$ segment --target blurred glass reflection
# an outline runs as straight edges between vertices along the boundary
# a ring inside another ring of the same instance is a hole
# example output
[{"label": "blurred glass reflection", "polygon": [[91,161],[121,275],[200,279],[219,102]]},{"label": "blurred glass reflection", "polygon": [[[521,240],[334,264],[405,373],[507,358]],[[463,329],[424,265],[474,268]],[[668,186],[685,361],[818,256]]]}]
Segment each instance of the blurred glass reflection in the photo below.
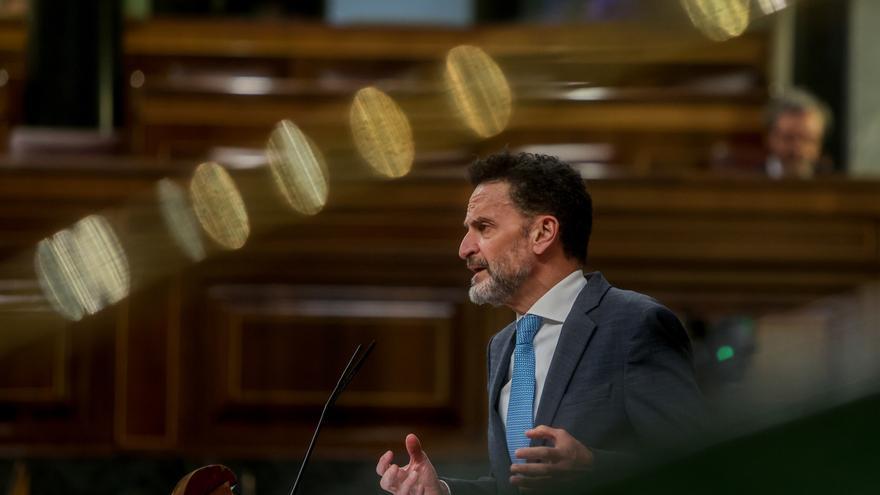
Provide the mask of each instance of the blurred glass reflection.
[{"label": "blurred glass reflection", "polygon": [[367,87],[358,91],[351,106],[349,118],[354,141],[360,154],[376,172],[386,177],[397,178],[406,175],[411,169],[415,152],[412,132],[408,118],[394,100],[381,91],[373,87]]},{"label": "blurred glass reflection", "polygon": [[289,205],[302,214],[313,215],[319,212],[325,204],[328,196],[328,172],[325,160],[317,146],[294,124],[287,119],[279,123],[270,135],[267,146],[267,155],[273,180]]},{"label": "blurred glass reflection", "polygon": [[749,8],[750,0],[680,0],[691,21],[705,36],[714,41],[723,41],[741,35],[749,25]]},{"label": "blurred glass reflection", "polygon": [[65,229],[38,243],[35,260],[35,267],[41,288],[52,306],[66,319],[79,320],[86,314],[93,314],[127,296],[130,291],[130,268],[121,243],[107,220],[99,215],[91,215],[76,223],[71,229]]},{"label": "blurred glass reflection", "polygon": [[244,245],[250,233],[249,221],[243,200],[233,180],[225,169],[215,162],[207,162],[199,165],[196,170],[190,183],[190,193],[193,206],[199,222],[210,237],[225,249],[238,249]]},{"label": "blurred glass reflection", "polygon": [[184,189],[168,178],[160,180],[157,184],[156,191],[161,214],[168,230],[177,245],[189,259],[196,262],[204,260],[206,256],[205,248],[200,234],[197,220]]},{"label": "blurred glass reflection", "polygon": [[444,78],[447,89],[450,93],[459,116],[469,128],[482,138],[489,138],[503,131],[510,119],[512,102],[511,91],[503,72],[490,56],[476,46],[461,45],[450,50],[447,56]]}]

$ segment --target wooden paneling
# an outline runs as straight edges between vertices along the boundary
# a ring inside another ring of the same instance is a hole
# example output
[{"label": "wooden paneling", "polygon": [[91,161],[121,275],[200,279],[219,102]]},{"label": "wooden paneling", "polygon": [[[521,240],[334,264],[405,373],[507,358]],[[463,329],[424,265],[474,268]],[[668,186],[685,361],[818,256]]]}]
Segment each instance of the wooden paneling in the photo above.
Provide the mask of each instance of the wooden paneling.
[{"label": "wooden paneling", "polygon": [[23,122],[23,102],[26,65],[27,24],[23,19],[10,19],[0,19],[0,150],[6,150],[8,145],[8,138],[12,127]]},{"label": "wooden paneling", "polygon": [[[601,215],[597,217],[596,236],[599,240],[593,245],[592,256],[599,259],[649,257],[659,260],[691,262],[698,263],[706,260],[736,262],[789,263],[806,262],[869,263],[876,258],[877,250],[876,225],[868,219],[843,220],[791,218],[767,216],[756,218],[732,218],[722,222],[704,215],[680,215],[646,214],[637,218],[630,215]],[[651,251],[646,253],[646,243]]]},{"label": "wooden paneling", "polygon": [[[333,416],[345,421],[343,431],[329,432],[323,442],[325,452],[370,451],[391,440],[404,424],[438,436],[451,433],[474,435],[482,429],[483,403],[465,400],[484,379],[483,355],[487,335],[466,329],[483,328],[483,317],[467,309],[462,291],[414,287],[314,286],[242,283],[205,286],[204,292],[209,323],[191,336],[189,357],[200,356],[202,382],[188,385],[207,388],[199,391],[184,389],[187,404],[201,420],[191,426],[187,417],[182,432],[194,444],[213,444],[213,438],[224,437],[227,449],[253,450],[256,438],[266,451],[287,451],[290,445],[303,445],[322,405],[356,346],[377,340],[375,352],[338,402]],[[464,443],[446,439],[442,448],[461,452]]]},{"label": "wooden paneling", "polygon": [[686,64],[717,63],[761,65],[765,54],[765,45],[758,37],[746,36],[729,43],[709,44],[695,32],[677,33],[649,28],[643,25],[611,24],[595,24],[586,29],[582,26],[485,26],[469,30],[435,28],[379,27],[341,28],[324,25],[292,22],[258,22],[230,19],[152,19],[147,21],[129,23],[126,27],[124,50],[126,54],[139,57],[184,56],[189,57],[307,59],[424,60],[443,56],[451,46],[464,43],[476,44],[499,56],[527,56],[546,53],[545,46],[551,46],[565,54],[585,54],[600,61],[625,60],[634,63],[646,63],[659,61]]},{"label": "wooden paneling", "polygon": [[[170,19],[128,24],[123,48],[127,75],[131,76],[126,102],[132,151],[160,157],[205,157],[217,146],[262,148],[272,127],[281,119],[291,119],[321,144],[352,148],[347,135],[349,105],[357,89],[377,84],[399,102],[412,122],[419,151],[472,152],[502,147],[563,143],[601,143],[613,149],[607,162],[637,170],[705,168],[720,142],[760,143],[765,90],[766,38],[759,32],[722,43],[709,43],[693,31],[656,30],[643,25],[599,24],[587,27],[489,26],[471,29],[343,28],[284,22],[265,23]],[[441,80],[442,59],[450,48],[464,43],[480,46],[496,59],[513,88],[514,110],[508,130],[485,143],[476,143],[456,119]]]},{"label": "wooden paneling", "polygon": [[5,314],[3,318],[3,336],[0,342],[0,402],[19,402],[62,403],[67,399],[70,388],[69,365],[70,334],[63,321],[48,311],[24,311]]},{"label": "wooden paneling", "polygon": [[179,284],[163,283],[140,292],[139,297],[120,303],[120,316],[116,326],[116,338],[115,437],[120,447],[136,449],[157,449],[173,447],[177,439],[180,367],[180,315],[181,297]]},{"label": "wooden paneling", "polygon": [[[11,313],[6,310],[0,312],[0,326],[4,351],[0,357],[0,371],[3,375],[0,385],[0,450],[20,452],[74,452],[78,454],[93,454],[110,450],[112,443],[113,380],[111,339],[107,331],[113,326],[103,315],[86,323],[68,324],[47,308],[40,314]],[[8,325],[16,320],[22,324],[18,328]]]},{"label": "wooden paneling", "polygon": [[[398,318],[391,316],[349,314],[335,309],[322,316],[300,317],[284,315],[238,318],[231,321],[228,346],[230,350],[227,389],[230,403],[262,403],[272,405],[313,406],[322,405],[345,363],[341,349],[353,349],[364,340],[356,337],[370,335],[383,342],[394,342],[397,349],[407,349],[402,355],[395,355],[390,348],[379,349],[375,358],[384,365],[380,375],[374,367],[360,379],[368,385],[354,384],[339,405],[395,408],[449,406],[451,374],[451,325],[449,321],[414,317]],[[388,309],[386,304],[357,301],[340,301],[349,306],[370,305],[377,311]]]},{"label": "wooden paneling", "polygon": [[[341,406],[382,407],[450,407],[453,333],[452,324],[460,301],[450,299],[450,293],[424,291],[425,300],[393,299],[394,292],[380,289],[346,295],[344,288],[320,299],[315,296],[322,291],[296,286],[286,298],[265,286],[216,288],[227,297],[234,294],[263,295],[263,302],[257,308],[239,307],[235,299],[227,301],[222,314],[228,314],[228,355],[226,391],[230,402],[263,403],[270,405],[322,405],[348,359],[350,350],[373,339],[386,344],[376,349],[375,360],[388,364],[387,369],[368,368],[340,402]],[[324,357],[317,367],[311,358],[316,355]]]}]

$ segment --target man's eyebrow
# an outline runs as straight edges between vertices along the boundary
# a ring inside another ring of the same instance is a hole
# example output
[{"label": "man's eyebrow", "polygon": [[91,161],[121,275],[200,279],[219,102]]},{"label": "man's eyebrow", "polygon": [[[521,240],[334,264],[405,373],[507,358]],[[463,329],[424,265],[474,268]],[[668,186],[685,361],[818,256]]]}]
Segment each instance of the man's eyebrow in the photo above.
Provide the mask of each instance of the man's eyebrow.
[{"label": "man's eyebrow", "polygon": [[467,228],[472,225],[476,225],[482,223],[494,225],[494,221],[486,217],[480,216],[475,218],[474,218],[469,221],[466,220],[463,224],[464,227]]}]

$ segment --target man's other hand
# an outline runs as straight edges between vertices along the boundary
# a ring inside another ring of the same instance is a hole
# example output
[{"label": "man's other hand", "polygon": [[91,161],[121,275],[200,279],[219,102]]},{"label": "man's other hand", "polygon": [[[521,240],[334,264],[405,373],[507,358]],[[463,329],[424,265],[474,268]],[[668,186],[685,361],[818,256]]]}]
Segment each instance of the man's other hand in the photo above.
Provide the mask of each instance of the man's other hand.
[{"label": "man's other hand", "polygon": [[515,454],[517,458],[524,459],[526,463],[512,464],[510,483],[524,490],[543,489],[553,488],[574,480],[589,470],[592,466],[594,459],[592,452],[585,446],[564,430],[541,425],[525,432],[529,439],[550,440],[551,446],[517,448]]},{"label": "man's other hand", "polygon": [[393,457],[393,451],[388,451],[381,456],[376,467],[376,471],[380,478],[380,487],[390,493],[397,495],[448,495],[447,488],[440,482],[434,467],[425,453],[422,449],[419,439],[413,434],[408,434],[405,440],[406,448],[410,458],[409,463],[402,467],[392,463]]}]

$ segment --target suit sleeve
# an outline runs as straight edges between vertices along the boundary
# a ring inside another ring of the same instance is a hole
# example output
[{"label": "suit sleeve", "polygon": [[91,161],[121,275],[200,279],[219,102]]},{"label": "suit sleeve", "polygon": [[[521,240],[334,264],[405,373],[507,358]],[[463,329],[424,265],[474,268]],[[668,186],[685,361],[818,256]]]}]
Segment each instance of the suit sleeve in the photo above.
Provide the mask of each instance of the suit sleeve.
[{"label": "suit sleeve", "polygon": [[647,307],[642,316],[640,325],[635,328],[627,344],[624,376],[625,398],[625,410],[634,429],[646,448],[671,448],[684,447],[697,440],[704,427],[704,405],[694,374],[692,350],[688,335],[675,315],[668,309],[658,304],[652,304]]},{"label": "suit sleeve", "polygon": [[494,478],[488,476],[482,477],[476,480],[465,480],[446,478],[440,478],[447,483],[450,489],[451,495],[497,495],[497,485]]}]

